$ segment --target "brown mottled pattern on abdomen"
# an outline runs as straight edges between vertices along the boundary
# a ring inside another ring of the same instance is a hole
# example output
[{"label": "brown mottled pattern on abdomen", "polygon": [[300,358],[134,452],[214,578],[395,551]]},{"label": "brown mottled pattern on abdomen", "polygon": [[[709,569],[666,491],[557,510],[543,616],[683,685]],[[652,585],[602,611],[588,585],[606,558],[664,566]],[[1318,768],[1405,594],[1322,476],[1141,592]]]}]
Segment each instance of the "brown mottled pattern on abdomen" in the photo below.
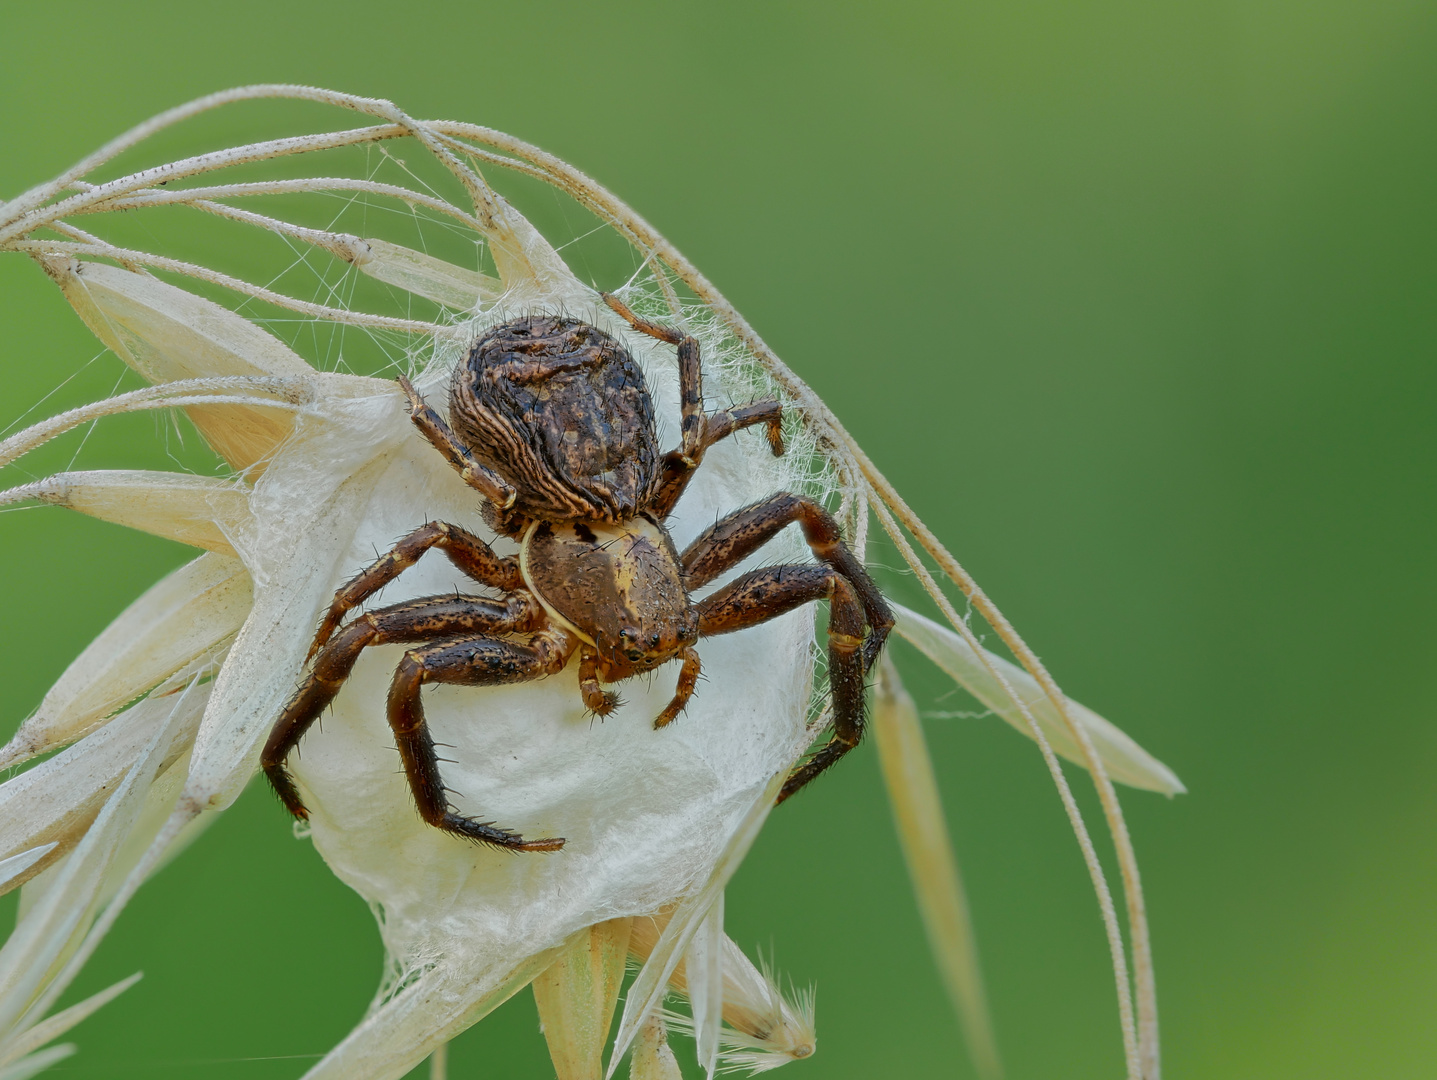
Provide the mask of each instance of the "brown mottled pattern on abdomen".
[{"label": "brown mottled pattern on abdomen", "polygon": [[451,425],[482,461],[508,478],[521,491],[517,509],[534,517],[622,521],[634,516],[653,495],[659,479],[659,453],[653,410],[640,368],[618,341],[594,327],[571,319],[532,315],[490,329],[471,349],[464,368],[467,376],[455,380],[451,395]]}]

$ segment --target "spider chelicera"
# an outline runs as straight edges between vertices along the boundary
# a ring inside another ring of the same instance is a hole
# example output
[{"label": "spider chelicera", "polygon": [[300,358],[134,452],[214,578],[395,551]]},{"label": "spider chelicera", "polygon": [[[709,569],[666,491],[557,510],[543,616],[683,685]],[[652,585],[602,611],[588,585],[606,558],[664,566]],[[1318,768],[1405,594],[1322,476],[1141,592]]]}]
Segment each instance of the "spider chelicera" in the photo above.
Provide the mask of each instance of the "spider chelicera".
[{"label": "spider chelicera", "polygon": [[[826,509],[805,496],[782,492],[725,516],[678,554],[664,524],[710,445],[745,427],[764,424],[774,455],[783,454],[780,403],[769,400],[711,413],[704,412],[698,341],[640,317],[607,293],[603,299],[636,330],[677,347],[682,401],[682,445],[664,455],[658,450],[654,410],[641,370],[625,347],[601,329],[571,318],[531,314],[491,328],[473,346],[451,381],[450,426],[401,378],[416,427],[484,499],[483,515],[495,532],[519,541],[518,558],[498,556],[483,540],[458,525],[437,521],[419,527],[337,592],[309,651],[313,666],[275,725],[262,754],[262,767],[287,809],[299,819],[308,815],[284,759],[339,691],[365,647],[415,642],[399,663],[388,694],[387,715],[417,807],[426,822],[466,838],[515,851],[555,851],[563,838],[526,839],[510,830],[459,815],[449,803],[419,695],[426,682],[480,686],[528,681],[561,672],[577,651],[579,691],[587,708],[602,718],[619,706],[617,695],[601,688],[681,659],[676,695],[653,725],[661,729],[683,712],[699,677],[698,639],[745,629],[822,598],[830,603],[828,645],[834,735],[788,777],[777,799],[787,799],[858,743],[864,729],[866,678],[894,621],[890,609]],[[441,548],[460,571],[500,596],[429,596],[365,613],[340,628],[346,615],[433,548]],[[689,597],[797,521],[819,563],[773,566],[749,572],[697,603]]]}]

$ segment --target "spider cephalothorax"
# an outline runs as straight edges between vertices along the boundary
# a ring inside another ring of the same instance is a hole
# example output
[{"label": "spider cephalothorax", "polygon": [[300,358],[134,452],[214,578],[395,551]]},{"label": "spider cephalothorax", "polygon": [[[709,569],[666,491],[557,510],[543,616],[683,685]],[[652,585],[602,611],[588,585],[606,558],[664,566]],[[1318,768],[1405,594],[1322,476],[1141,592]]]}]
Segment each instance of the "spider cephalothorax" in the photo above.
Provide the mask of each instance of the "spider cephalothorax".
[{"label": "spider cephalothorax", "polygon": [[[834,737],[791,775],[778,796],[781,802],[857,744],[864,727],[864,681],[894,621],[889,609],[827,510],[804,496],[781,492],[718,520],[680,554],[663,525],[709,446],[741,428],[764,423],[774,454],[782,454],[781,407],[776,400],[705,414],[698,344],[693,338],[639,318],[615,297],[604,300],[636,329],[678,347],[682,401],[682,445],[666,454],[659,453],[653,407],[641,370],[620,342],[591,324],[558,316],[530,315],[493,327],[474,344],[452,381],[449,425],[401,378],[416,426],[485,499],[483,514],[496,531],[519,541],[518,558],[501,557],[476,535],[454,524],[430,521],[338,590],[311,648],[313,667],[277,722],[262,755],[263,768],[288,809],[300,818],[308,814],[283,760],[340,689],[364,647],[415,642],[396,670],[387,702],[388,717],[420,815],[440,829],[516,851],[547,851],[563,846],[560,838],[525,840],[516,833],[457,814],[449,804],[419,696],[424,683],[497,685],[557,674],[577,652],[579,690],[588,709],[603,717],[619,705],[616,695],[601,688],[678,659],[682,664],[674,698],[654,721],[661,728],[681,714],[699,679],[698,639],[750,627],[820,598],[830,601],[829,648]],[[368,612],[340,628],[346,614],[436,546],[464,573],[497,593],[497,598],[438,595]],[[689,595],[742,561],[791,523],[799,523],[818,562],[753,570],[696,603]]]}]

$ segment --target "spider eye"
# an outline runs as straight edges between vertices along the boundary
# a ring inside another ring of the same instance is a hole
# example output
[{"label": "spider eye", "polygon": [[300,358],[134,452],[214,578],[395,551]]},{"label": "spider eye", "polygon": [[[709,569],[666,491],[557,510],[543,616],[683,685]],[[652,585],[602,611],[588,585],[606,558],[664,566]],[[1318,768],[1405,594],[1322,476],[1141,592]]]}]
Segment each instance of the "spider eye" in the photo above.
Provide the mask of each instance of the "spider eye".
[{"label": "spider eye", "polygon": [[651,648],[656,648],[660,645],[661,638],[659,632],[653,632],[650,636],[649,643]]},{"label": "spider eye", "polygon": [[626,653],[627,658],[631,661],[639,661],[643,659],[644,653],[639,649],[629,649]]}]

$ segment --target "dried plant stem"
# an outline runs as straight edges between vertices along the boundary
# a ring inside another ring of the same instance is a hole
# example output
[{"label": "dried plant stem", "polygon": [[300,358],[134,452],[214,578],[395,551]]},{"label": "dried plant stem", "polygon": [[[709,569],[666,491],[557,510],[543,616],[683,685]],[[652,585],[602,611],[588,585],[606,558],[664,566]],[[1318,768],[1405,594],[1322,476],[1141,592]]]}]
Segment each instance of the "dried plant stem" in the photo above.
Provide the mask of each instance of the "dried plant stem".
[{"label": "dried plant stem", "polygon": [[366,328],[416,334],[433,335],[444,332],[447,328],[430,323],[355,312],[299,300],[193,263],[171,259],[132,249],[119,248],[105,243],[90,243],[22,240],[10,243],[9,249],[38,255],[53,254],[87,255],[147,266],[205,281],[307,316]]},{"label": "dried plant stem", "polygon": [[64,222],[56,221],[47,227],[74,240],[91,244],[105,244],[104,239],[79,228]]},{"label": "dried plant stem", "polygon": [[[32,190],[0,208],[8,222],[0,221],[0,247],[16,248],[15,238],[108,199],[191,175],[278,157],[405,135],[415,138],[457,179],[470,198],[484,235],[511,261],[537,276],[522,242],[514,231],[515,224],[505,204],[476,171],[465,164],[431,126],[413,120],[389,101],[348,95],[311,87],[277,84],[247,88],[225,95],[213,95],[189,110],[173,110],[158,122],[134,130],[58,180]],[[331,105],[388,120],[390,124],[343,132],[268,141],[197,156],[153,168],[89,189],[50,205],[41,204],[90,170],[143,137],[165,125],[233,100],[256,97],[293,99]]]},{"label": "dried plant stem", "polygon": [[[0,443],[0,467],[7,465],[49,440],[86,422],[119,413],[196,405],[237,405],[289,409],[301,408],[310,394],[304,380],[272,377],[223,377],[173,381],[120,395],[61,413],[12,436]],[[257,396],[268,392],[272,397]]]},{"label": "dried plant stem", "polygon": [[404,136],[408,131],[397,125],[382,125],[329,134],[277,139],[198,156],[147,169],[88,189],[55,203],[19,213],[27,195],[2,206],[4,224],[0,224],[0,245],[7,246],[12,239],[56,220],[82,212],[88,207],[151,187],[210,171],[298,154]]},{"label": "dried plant stem", "polygon": [[[102,238],[63,221],[53,221],[46,227],[71,239],[88,244],[104,245],[108,243]],[[144,272],[137,264],[130,260],[116,259],[122,268],[134,272]]]},{"label": "dried plant stem", "polygon": [[34,209],[64,190],[73,182],[162,130],[207,111],[229,104],[247,100],[260,100],[289,95],[275,92],[292,89],[265,83],[226,90],[202,97],[162,113],[138,125],[114,139],[57,177],[0,206],[8,217]]},{"label": "dried plant stem", "polygon": [[345,262],[352,263],[361,257],[365,242],[358,236],[305,227],[248,210],[232,207],[206,199],[192,199],[182,204],[226,219],[253,226],[318,247]]},{"label": "dried plant stem", "polygon": [[445,215],[481,233],[482,225],[478,219],[444,200],[399,186],[374,181],[337,177],[310,179],[249,182],[159,191],[150,190],[113,199],[83,209],[77,213],[86,214],[173,204],[190,204],[198,200],[292,194],[308,194],[343,191],[386,196]]},{"label": "dried plant stem", "polygon": [[[60,218],[74,212],[74,208],[107,198],[124,189],[135,190],[201,172],[293,154],[406,135],[414,137],[458,179],[488,227],[492,229],[501,202],[478,174],[464,165],[427,125],[415,121],[389,101],[290,84],[262,84],[214,94],[163,114],[129,131],[57,178],[18,197],[2,207],[11,224],[0,228],[0,244],[45,222],[34,217]],[[76,180],[160,130],[203,112],[238,100],[289,99],[335,106],[386,120],[388,124],[350,131],[269,141],[198,156],[139,172],[44,208],[37,209]]]}]

